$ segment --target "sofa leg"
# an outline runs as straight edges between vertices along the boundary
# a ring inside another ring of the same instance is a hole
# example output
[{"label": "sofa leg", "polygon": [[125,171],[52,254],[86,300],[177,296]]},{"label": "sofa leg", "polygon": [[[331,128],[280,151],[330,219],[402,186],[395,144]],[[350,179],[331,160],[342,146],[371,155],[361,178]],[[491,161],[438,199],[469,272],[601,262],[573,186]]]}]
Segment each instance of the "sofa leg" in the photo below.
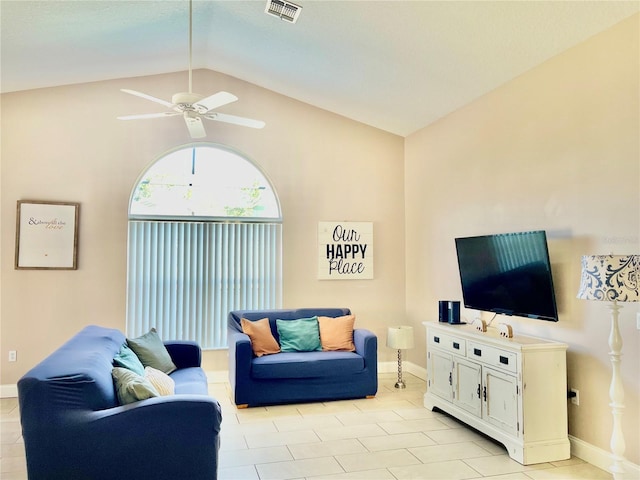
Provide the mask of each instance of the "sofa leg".
[{"label": "sofa leg", "polygon": [[248,404],[239,404],[241,405],[236,405],[236,408],[239,409],[244,409],[248,408]]},{"label": "sofa leg", "polygon": [[367,394],[366,399],[371,399],[375,398],[375,395],[368,395]]}]

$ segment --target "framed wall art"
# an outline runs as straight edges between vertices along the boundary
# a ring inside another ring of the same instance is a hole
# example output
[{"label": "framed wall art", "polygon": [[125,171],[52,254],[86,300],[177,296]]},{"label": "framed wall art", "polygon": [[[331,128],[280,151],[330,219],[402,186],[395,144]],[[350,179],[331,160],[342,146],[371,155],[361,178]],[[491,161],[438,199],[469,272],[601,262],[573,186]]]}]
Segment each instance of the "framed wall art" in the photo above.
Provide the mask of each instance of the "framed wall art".
[{"label": "framed wall art", "polygon": [[16,238],[15,269],[58,269],[73,270],[77,269],[78,224],[79,216],[79,203],[18,200],[17,205]]},{"label": "framed wall art", "polygon": [[318,222],[318,280],[348,280],[373,279],[373,222]]}]

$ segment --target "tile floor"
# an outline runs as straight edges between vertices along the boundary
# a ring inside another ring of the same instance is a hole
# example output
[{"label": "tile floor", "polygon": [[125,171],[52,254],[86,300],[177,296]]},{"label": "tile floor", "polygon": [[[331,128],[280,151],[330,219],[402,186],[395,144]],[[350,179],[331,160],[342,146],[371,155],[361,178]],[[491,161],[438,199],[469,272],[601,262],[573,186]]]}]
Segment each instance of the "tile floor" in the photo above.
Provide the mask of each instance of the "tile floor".
[{"label": "tile floor", "polygon": [[[405,375],[407,389],[401,391],[394,388],[395,374],[381,374],[377,398],[345,401],[254,408],[237,410],[230,399],[228,383],[210,383],[210,393],[220,401],[224,414],[219,465],[219,480],[352,479],[380,480],[421,479],[453,480],[472,479],[535,480],[611,480],[611,475],[577,458],[559,462],[524,466],[510,459],[502,446],[468,428],[446,415],[426,410],[421,403],[426,384],[415,376]],[[27,478],[17,403],[17,399],[0,399],[0,429],[1,433],[0,476],[3,480],[23,480]]]}]

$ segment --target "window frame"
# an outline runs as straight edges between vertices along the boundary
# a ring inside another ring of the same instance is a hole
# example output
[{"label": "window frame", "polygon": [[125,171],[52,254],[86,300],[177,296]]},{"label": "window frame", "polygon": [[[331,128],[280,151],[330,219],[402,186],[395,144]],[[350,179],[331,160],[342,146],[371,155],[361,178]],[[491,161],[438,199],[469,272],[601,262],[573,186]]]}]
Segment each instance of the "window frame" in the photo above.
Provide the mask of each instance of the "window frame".
[{"label": "window frame", "polygon": [[[266,222],[273,223],[282,223],[282,210],[280,201],[274,185],[270,178],[261,166],[250,157],[244,153],[234,148],[227,145],[210,142],[193,142],[177,146],[166,151],[157,156],[149,163],[144,168],[138,176],[131,191],[127,209],[128,215],[128,220],[136,220],[195,221],[260,223]],[[150,168],[151,168],[160,160],[178,151],[198,147],[207,147],[222,150],[233,154],[245,160],[252,166],[262,175],[269,186],[274,197],[278,213],[277,217],[258,217],[218,216],[195,215],[191,216],[169,215],[132,214],[131,210],[138,186],[142,181]]]}]

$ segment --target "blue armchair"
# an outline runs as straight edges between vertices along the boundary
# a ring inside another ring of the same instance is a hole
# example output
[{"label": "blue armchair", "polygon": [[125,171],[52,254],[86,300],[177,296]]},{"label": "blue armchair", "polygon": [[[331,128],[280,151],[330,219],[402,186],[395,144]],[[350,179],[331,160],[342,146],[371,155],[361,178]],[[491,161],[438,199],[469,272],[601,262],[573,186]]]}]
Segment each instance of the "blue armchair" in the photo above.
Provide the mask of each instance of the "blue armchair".
[{"label": "blue armchair", "polygon": [[242,332],[241,318],[253,321],[268,318],[273,337],[279,342],[276,320],[289,320],[317,316],[338,317],[351,314],[350,310],[345,308],[303,308],[305,309],[247,310],[230,312],[228,318],[229,376],[234,401],[238,407],[303,402],[372,397],[376,395],[378,386],[377,373],[377,336],[367,329],[357,328],[352,332],[356,352],[338,351],[287,352],[260,357],[254,356],[249,336]]}]

